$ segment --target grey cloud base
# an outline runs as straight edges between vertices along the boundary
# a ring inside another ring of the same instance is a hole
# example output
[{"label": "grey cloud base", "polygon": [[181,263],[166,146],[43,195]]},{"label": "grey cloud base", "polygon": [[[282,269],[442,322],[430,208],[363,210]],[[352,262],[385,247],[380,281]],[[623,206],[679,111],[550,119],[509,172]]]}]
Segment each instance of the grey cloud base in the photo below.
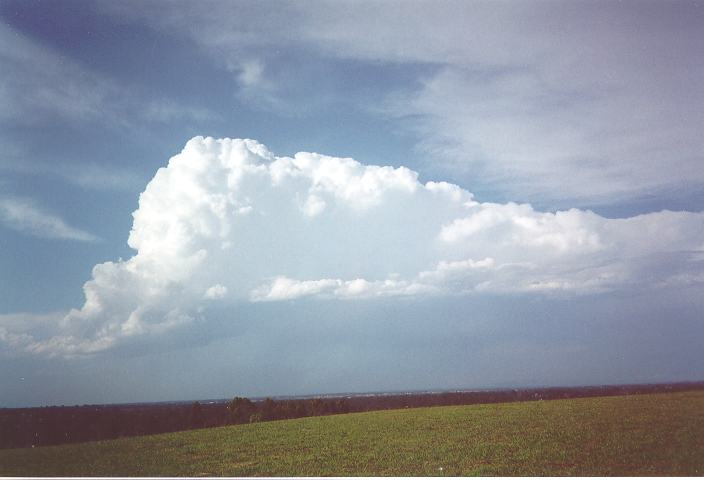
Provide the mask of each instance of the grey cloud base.
[{"label": "grey cloud base", "polygon": [[84,288],[86,300],[82,308],[44,320],[40,331],[31,315],[0,316],[0,339],[10,351],[65,356],[98,353],[138,339],[150,338],[195,322],[207,323],[209,310],[228,307],[236,320],[239,305],[310,298],[315,301],[348,302],[364,298],[386,298],[390,303],[405,298],[499,295],[593,295],[606,292],[674,288],[701,292],[704,281],[704,213],[663,211],[624,219],[607,219],[589,211],[573,209],[554,213],[537,211],[528,204],[481,203],[459,186],[443,182],[419,182],[417,174],[409,169],[364,165],[354,160],[304,152],[290,157],[278,157],[257,141],[195,137],[163,168],[159,169],[140,197],[128,243],[137,252],[129,260],[97,264]]}]

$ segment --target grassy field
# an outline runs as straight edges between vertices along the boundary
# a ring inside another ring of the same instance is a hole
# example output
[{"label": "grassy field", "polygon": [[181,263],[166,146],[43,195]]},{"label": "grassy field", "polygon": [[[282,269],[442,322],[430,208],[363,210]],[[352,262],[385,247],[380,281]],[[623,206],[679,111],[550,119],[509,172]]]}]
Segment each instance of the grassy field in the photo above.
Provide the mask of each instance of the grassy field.
[{"label": "grassy field", "polygon": [[319,476],[550,475],[704,475],[704,391],[693,392],[466,406],[398,410],[297,419],[98,442],[31,449],[0,450],[0,476],[299,476]]}]

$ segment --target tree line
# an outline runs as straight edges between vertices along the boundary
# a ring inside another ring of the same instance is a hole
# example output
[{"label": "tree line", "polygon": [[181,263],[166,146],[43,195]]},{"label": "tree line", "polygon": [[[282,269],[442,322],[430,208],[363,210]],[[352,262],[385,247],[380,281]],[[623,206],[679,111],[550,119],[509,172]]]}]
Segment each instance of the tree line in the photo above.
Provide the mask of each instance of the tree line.
[{"label": "tree line", "polygon": [[529,401],[579,397],[679,391],[704,389],[704,381],[672,384],[498,390],[492,391],[392,394],[365,395],[327,398],[285,399],[276,400],[269,398],[255,401],[242,397],[236,397],[229,401],[183,404],[150,404],[42,407],[38,408],[0,408],[0,448],[34,447],[171,432],[183,430],[315,416],[388,409],[519,401]]},{"label": "tree line", "polygon": [[162,433],[201,428],[208,428],[238,424],[313,416],[337,414],[351,412],[347,398],[327,399],[316,398],[277,401],[270,398],[257,402],[241,397],[236,397],[228,403],[223,402],[182,404],[105,405],[97,406],[64,406],[18,409],[0,409],[0,448],[34,447]]}]

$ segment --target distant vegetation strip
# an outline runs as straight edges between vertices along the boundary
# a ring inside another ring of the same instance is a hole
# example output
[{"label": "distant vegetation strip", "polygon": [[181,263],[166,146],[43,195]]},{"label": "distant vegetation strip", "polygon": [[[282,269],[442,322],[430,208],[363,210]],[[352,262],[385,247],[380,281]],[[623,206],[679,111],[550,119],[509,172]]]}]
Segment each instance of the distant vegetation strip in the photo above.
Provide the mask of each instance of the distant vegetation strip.
[{"label": "distant vegetation strip", "polygon": [[179,404],[141,404],[0,409],[0,448],[34,447],[136,436],[247,423],[389,409],[557,399],[598,396],[684,391],[704,388],[704,381],[672,384],[606,386],[445,392],[437,393],[384,394],[296,399],[266,399],[258,402],[236,396],[231,402]]},{"label": "distant vegetation strip", "polygon": [[0,476],[345,476],[522,475],[640,476],[661,475],[700,476],[704,473],[704,391],[660,394],[395,410],[278,421],[72,445],[0,451]]}]

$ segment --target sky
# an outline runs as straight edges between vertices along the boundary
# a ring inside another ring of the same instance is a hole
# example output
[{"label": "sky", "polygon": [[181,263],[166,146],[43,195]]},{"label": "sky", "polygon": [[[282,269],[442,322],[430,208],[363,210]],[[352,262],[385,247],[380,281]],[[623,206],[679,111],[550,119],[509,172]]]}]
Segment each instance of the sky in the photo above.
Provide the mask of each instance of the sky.
[{"label": "sky", "polygon": [[0,1],[0,407],[155,401],[346,392],[557,386],[704,380],[704,112],[704,2],[501,1],[204,2],[11,1]]}]

